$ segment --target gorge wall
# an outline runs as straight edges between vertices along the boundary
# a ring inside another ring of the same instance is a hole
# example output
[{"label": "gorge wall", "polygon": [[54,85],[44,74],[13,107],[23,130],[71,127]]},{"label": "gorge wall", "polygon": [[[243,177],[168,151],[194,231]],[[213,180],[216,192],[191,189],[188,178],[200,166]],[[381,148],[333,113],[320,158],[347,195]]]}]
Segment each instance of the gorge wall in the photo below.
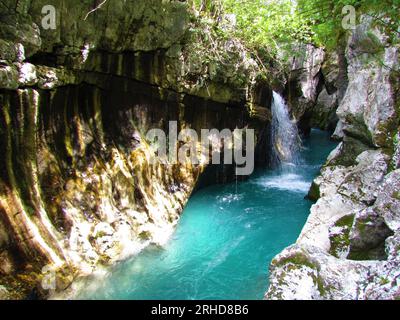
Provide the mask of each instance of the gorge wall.
[{"label": "gorge wall", "polygon": [[[168,132],[169,121],[178,121],[178,131],[185,128],[199,129],[252,128],[256,133],[256,162],[264,166],[268,161],[272,93],[269,82],[262,77],[259,65],[239,41],[216,36],[210,23],[191,11],[186,1],[145,0],[125,1],[109,0],[99,7],[99,1],[25,0],[2,0],[0,7],[0,298],[46,298],[48,293],[40,284],[47,272],[56,272],[56,291],[63,291],[77,278],[131,256],[150,244],[163,244],[172,232],[187,201],[196,186],[232,180],[232,166],[178,165],[161,160],[150,164],[154,153],[145,137],[150,129],[159,128]],[[331,155],[311,188],[309,197],[317,201],[298,241],[275,258],[272,263],[268,299],[390,299],[399,297],[400,265],[399,251],[400,205],[399,187],[400,163],[398,49],[364,17],[364,22],[353,32],[348,42],[346,52],[329,53],[309,45],[300,45],[297,52],[305,53],[293,59],[287,83],[280,88],[302,133],[306,135],[314,127],[332,131],[341,143]],[[44,29],[42,8],[52,4],[56,10],[56,29]]]},{"label": "gorge wall", "polygon": [[347,75],[347,69],[344,70],[339,58],[339,54],[315,46],[311,44],[295,44],[292,50],[297,54],[289,60],[287,80],[283,91],[294,118],[297,122],[300,133],[305,136],[309,135],[312,128],[317,128],[321,130],[334,132],[338,121],[336,111],[347,87],[347,81],[343,81],[341,74],[345,72]]},{"label": "gorge wall", "polygon": [[311,210],[311,214],[296,244],[286,249],[273,260],[270,269],[270,286],[265,299],[399,299],[400,295],[400,215],[400,197],[399,126],[400,122],[399,95],[399,62],[398,47],[390,43],[390,39],[374,26],[370,18],[363,17],[362,22],[352,33],[348,41],[346,55],[348,66],[348,86],[337,112],[339,120],[334,136],[342,142],[330,155],[319,176],[314,182],[309,197],[317,201]]},{"label": "gorge wall", "polygon": [[[185,1],[138,0],[132,1],[107,1],[101,9],[91,12],[96,6],[94,1],[10,1],[1,1],[0,32],[0,245],[0,298],[43,298],[48,294],[39,284],[46,272],[56,272],[56,290],[65,290],[76,277],[90,274],[100,266],[109,265],[136,253],[151,243],[163,244],[171,233],[205,165],[176,165],[161,161],[151,164],[149,160],[154,154],[145,138],[146,132],[154,127],[168,131],[168,121],[178,121],[178,129],[189,128],[197,130],[210,128],[231,129],[248,127],[256,129],[258,160],[265,163],[267,157],[267,130],[270,114],[271,91],[267,83],[258,77],[258,65],[235,40],[213,39],[208,25],[198,26]],[[42,29],[42,7],[50,4],[56,8],[56,29]]]}]

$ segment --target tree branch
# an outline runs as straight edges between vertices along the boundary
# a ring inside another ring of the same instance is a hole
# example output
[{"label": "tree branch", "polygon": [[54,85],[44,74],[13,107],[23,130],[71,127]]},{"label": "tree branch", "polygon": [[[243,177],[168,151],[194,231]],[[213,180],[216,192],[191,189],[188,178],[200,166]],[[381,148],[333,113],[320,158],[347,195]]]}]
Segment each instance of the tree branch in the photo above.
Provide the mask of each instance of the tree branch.
[{"label": "tree branch", "polygon": [[88,16],[92,13],[99,9],[105,4],[107,0],[105,0],[102,2],[97,6],[93,9],[87,13],[84,19],[85,20],[87,20]]}]

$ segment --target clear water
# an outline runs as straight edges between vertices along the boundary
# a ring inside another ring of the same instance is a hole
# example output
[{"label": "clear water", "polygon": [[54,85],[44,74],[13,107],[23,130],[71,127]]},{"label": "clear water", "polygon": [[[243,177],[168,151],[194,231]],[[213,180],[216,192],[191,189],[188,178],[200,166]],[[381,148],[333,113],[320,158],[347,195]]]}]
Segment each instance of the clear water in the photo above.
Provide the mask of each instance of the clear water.
[{"label": "clear water", "polygon": [[295,242],[305,223],[312,203],[304,198],[314,177],[318,174],[320,167],[335,144],[328,140],[328,134],[318,131],[313,131],[311,138],[304,142],[304,148],[302,152],[303,164],[295,166],[286,165],[277,171],[261,171],[254,174],[249,181],[237,184],[218,185],[201,190],[192,196],[173,237],[164,248],[150,247],[137,256],[111,269],[105,277],[88,282],[78,298],[99,299],[172,299],[238,299],[249,300],[262,299],[268,287],[268,267],[272,258],[287,246]]}]

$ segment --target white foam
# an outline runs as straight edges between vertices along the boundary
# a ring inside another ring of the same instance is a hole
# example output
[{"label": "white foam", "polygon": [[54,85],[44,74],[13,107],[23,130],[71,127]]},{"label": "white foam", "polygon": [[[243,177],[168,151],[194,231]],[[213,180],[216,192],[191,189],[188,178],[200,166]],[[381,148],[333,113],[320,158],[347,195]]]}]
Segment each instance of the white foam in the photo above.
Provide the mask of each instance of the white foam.
[{"label": "white foam", "polygon": [[217,195],[217,200],[219,204],[230,204],[230,203],[242,200],[243,196],[244,195],[236,194],[226,194],[228,195],[218,196]]},{"label": "white foam", "polygon": [[270,177],[264,177],[257,180],[257,183],[265,188],[270,189],[274,189],[290,191],[297,192],[307,192],[310,187],[310,183],[306,181],[299,175],[291,173],[284,174]]}]

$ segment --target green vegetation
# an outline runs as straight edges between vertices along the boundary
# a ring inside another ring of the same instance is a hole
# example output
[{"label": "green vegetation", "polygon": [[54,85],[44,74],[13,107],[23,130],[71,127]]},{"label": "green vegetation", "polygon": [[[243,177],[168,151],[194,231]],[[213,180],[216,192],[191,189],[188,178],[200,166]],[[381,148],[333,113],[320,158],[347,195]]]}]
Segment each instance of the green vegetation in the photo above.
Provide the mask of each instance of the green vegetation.
[{"label": "green vegetation", "polygon": [[227,14],[231,14],[236,22],[236,27],[231,30],[223,29],[223,32],[233,33],[235,37],[242,39],[247,46],[255,51],[262,58],[285,58],[289,54],[293,55],[296,50],[295,43],[312,43],[318,46],[326,47],[330,51],[344,46],[347,32],[342,26],[342,22],[351,22],[348,18],[350,11],[346,10],[347,5],[353,6],[355,10],[356,24],[360,22],[361,16],[370,16],[376,24],[394,39],[398,37],[400,29],[398,15],[400,11],[400,0],[277,0],[192,0],[192,6],[202,14],[211,16],[217,21],[223,21]]},{"label": "green vegetation", "polygon": [[333,227],[341,228],[341,232],[330,236],[331,247],[329,253],[336,257],[340,258],[348,252],[350,244],[350,232],[354,221],[355,215],[347,215],[338,220]]},{"label": "green vegetation", "polygon": [[302,267],[303,266],[305,266],[315,270],[319,270],[319,267],[311,261],[310,260],[306,253],[298,252],[296,252],[292,255],[284,258],[280,260],[273,259],[272,264],[274,267],[280,267],[289,264]]}]

